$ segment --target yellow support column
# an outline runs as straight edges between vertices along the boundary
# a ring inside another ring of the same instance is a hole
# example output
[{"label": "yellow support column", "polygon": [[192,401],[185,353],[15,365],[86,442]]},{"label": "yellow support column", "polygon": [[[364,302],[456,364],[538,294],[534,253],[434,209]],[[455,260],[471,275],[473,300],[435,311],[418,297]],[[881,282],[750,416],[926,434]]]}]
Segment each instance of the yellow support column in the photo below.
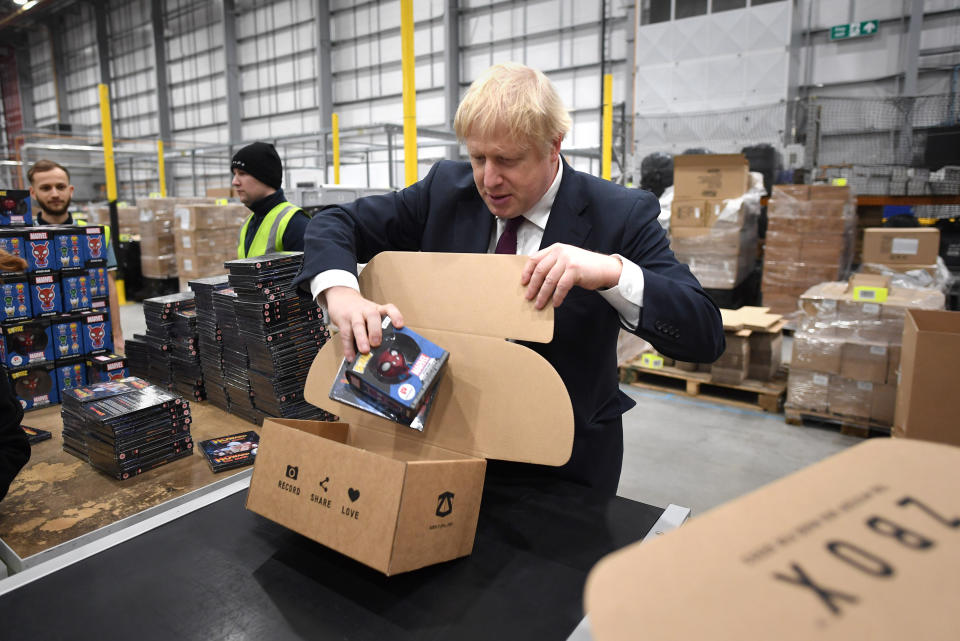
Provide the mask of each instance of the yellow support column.
[{"label": "yellow support column", "polygon": [[[100,83],[98,87],[101,118],[101,125],[104,153],[106,186],[112,232],[113,242],[119,242],[119,229],[117,217],[117,200],[118,196],[112,132],[112,125],[108,85]],[[122,278],[122,266],[118,266],[117,276],[115,282],[117,305],[126,303],[124,282]],[[119,314],[113,303],[113,297],[111,297],[111,319],[115,322],[119,322]]]},{"label": "yellow support column", "polygon": [[167,196],[165,173],[164,145],[162,139],[158,139],[157,142],[158,166],[159,188],[160,198],[166,198]]},{"label": "yellow support column", "polygon": [[413,0],[401,0],[401,43],[402,65],[403,119],[405,183],[408,187],[418,179],[417,159],[416,114],[414,37]]},{"label": "yellow support column", "polygon": [[602,130],[602,154],[601,177],[606,180],[611,180],[612,158],[612,134],[613,130],[612,123],[613,110],[612,99],[612,92],[613,78],[612,74],[605,74],[603,78],[603,106],[602,113],[603,117]]},{"label": "yellow support column", "polygon": [[337,113],[333,113],[331,117],[332,123],[332,148],[333,158],[334,184],[339,185],[340,183],[340,152],[339,129],[339,118]]}]

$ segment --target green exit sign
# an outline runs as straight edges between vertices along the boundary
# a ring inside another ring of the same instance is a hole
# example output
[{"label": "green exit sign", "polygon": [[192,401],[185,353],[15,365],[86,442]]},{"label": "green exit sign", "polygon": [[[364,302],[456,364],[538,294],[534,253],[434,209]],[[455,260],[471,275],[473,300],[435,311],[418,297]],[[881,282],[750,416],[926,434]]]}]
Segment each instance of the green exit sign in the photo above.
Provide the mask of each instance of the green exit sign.
[{"label": "green exit sign", "polygon": [[838,40],[875,35],[879,28],[878,20],[869,20],[856,23],[844,24],[831,27],[830,32],[830,40]]}]

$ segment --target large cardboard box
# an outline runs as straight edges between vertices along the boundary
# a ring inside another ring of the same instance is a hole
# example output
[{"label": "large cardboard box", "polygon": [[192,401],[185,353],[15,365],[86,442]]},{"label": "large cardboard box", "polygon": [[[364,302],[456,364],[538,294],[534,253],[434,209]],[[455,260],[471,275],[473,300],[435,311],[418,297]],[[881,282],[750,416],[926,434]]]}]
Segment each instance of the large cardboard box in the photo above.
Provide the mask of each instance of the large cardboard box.
[{"label": "large cardboard box", "polygon": [[526,257],[471,254],[383,253],[374,258],[360,274],[360,290],[371,300],[393,302],[403,311],[406,325],[451,352],[423,433],[328,399],[342,359],[341,340],[328,341],[316,357],[305,386],[305,399],[342,417],[340,423],[268,419],[263,425],[247,508],[390,576],[472,553],[487,457],[557,466],[569,460],[573,438],[573,411],[563,382],[548,362],[532,350],[504,338],[548,343],[553,337],[553,310],[535,310],[525,298],[518,276]]},{"label": "large cardboard box", "polygon": [[677,198],[692,198],[715,199],[738,198],[747,192],[749,185],[749,167],[745,156],[741,154],[717,154],[715,155],[682,155],[674,157],[674,192]]},{"label": "large cardboard box", "polygon": [[698,517],[673,532],[622,549],[601,560],[590,573],[585,590],[585,609],[595,641],[625,641],[639,638],[672,641],[711,639],[722,641],[826,641],[922,639],[926,641],[952,641],[960,638],[960,616],[956,610],[960,587],[960,554],[958,484],[960,480],[960,447],[892,439],[871,439]]},{"label": "large cardboard box", "polygon": [[864,230],[862,263],[893,265],[905,264],[927,266],[935,264],[938,256],[940,240],[940,230],[936,228],[869,228]]},{"label": "large cardboard box", "polygon": [[960,312],[908,309],[906,315],[900,359],[900,377],[893,434],[898,436],[960,445],[960,403],[957,398],[960,384]]},{"label": "large cardboard box", "polygon": [[888,345],[884,343],[856,339],[848,340],[843,343],[841,359],[840,376],[859,381],[868,381],[878,383],[886,383],[888,368]]}]

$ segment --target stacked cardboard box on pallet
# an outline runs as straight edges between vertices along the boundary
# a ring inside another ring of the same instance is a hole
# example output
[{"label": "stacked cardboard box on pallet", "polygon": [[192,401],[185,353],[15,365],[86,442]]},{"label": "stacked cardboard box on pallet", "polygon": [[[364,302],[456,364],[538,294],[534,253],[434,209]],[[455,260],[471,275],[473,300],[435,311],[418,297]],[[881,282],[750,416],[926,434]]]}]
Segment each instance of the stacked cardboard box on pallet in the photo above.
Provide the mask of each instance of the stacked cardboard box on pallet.
[{"label": "stacked cardboard box on pallet", "polygon": [[787,408],[800,412],[813,412],[888,426],[893,423],[905,312],[907,308],[943,309],[944,294],[936,289],[916,289],[893,286],[887,277],[857,274],[847,282],[827,282],[813,286],[803,294],[800,302],[803,314],[794,337],[787,396]]},{"label": "stacked cardboard box on pallet", "polygon": [[[124,204],[120,204],[117,209],[119,229],[119,233],[124,240],[130,237],[140,235],[140,211],[139,207],[134,207]],[[109,207],[105,205],[90,207],[87,212],[88,218],[87,222],[91,224],[111,225]]]},{"label": "stacked cardboard box on pallet", "polygon": [[762,178],[756,191],[750,188],[750,177],[745,156],[738,154],[721,155],[691,155],[675,157],[674,198],[671,209],[671,246],[678,259],[689,266],[692,272],[704,287],[712,289],[733,289],[749,275],[755,261]]},{"label": "stacked cardboard box on pallet", "polygon": [[189,205],[176,208],[174,235],[177,265],[181,291],[186,291],[188,281],[227,273],[223,263],[236,257],[238,239],[240,230],[245,220],[250,213],[243,205]]},{"label": "stacked cardboard box on pallet", "polygon": [[726,341],[726,349],[719,359],[710,365],[701,365],[679,361],[675,364],[677,368],[686,371],[707,371],[711,373],[711,382],[728,385],[737,385],[748,379],[760,381],[770,381],[774,379],[781,365],[783,319],[781,315],[770,313],[766,307],[743,307],[737,310],[721,309]]},{"label": "stacked cardboard box on pallet", "polygon": [[768,226],[766,234],[762,291],[763,305],[778,313],[787,314],[797,311],[797,300],[812,284],[843,279],[850,268],[856,217],[853,196],[848,187],[792,185],[776,185],[768,205]]},{"label": "stacked cardboard box on pallet", "polygon": [[158,279],[177,277],[176,248],[174,234],[175,211],[177,207],[195,204],[209,204],[211,199],[199,198],[138,198],[137,203],[140,213],[141,259],[141,269],[144,277]]}]

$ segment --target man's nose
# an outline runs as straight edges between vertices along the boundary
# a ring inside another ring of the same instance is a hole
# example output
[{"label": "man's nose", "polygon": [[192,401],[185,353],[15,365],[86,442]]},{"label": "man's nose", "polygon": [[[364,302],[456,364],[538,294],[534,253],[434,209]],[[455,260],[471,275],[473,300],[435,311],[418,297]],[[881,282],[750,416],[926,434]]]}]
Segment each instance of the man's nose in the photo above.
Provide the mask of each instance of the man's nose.
[{"label": "man's nose", "polygon": [[501,180],[501,176],[496,164],[488,161],[484,166],[484,186],[489,187],[497,185]]}]

